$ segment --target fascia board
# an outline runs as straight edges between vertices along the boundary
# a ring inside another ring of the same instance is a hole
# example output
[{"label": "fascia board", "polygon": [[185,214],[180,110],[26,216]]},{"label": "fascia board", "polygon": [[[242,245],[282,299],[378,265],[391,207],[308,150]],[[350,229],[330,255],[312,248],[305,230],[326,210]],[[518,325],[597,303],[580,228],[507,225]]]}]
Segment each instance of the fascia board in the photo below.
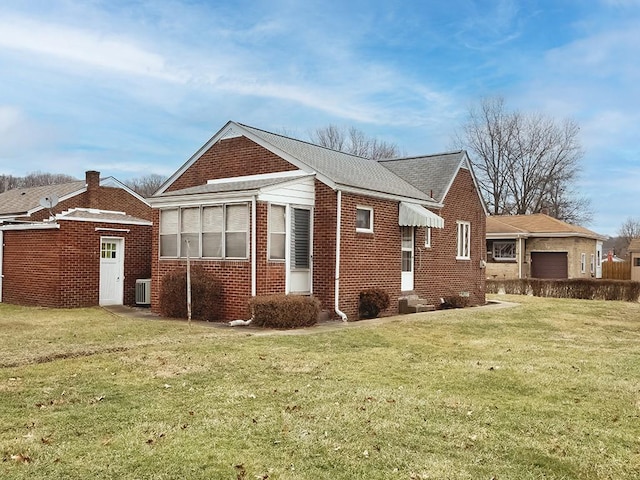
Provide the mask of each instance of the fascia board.
[{"label": "fascia board", "polygon": [[59,221],[73,221],[88,222],[99,223],[118,224],[151,226],[154,224],[150,221],[143,220],[139,221],[127,220],[105,219],[90,218],[74,217],[64,217],[56,219]]},{"label": "fascia board", "polygon": [[119,188],[124,190],[133,196],[140,201],[146,203],[144,204],[149,205],[149,202],[143,197],[115,178],[111,176],[100,181],[100,186]]},{"label": "fascia board", "polygon": [[37,223],[32,224],[20,224],[4,225],[0,226],[0,230],[5,231],[28,230],[36,230],[55,229],[59,229],[60,225],[57,223]]},{"label": "fascia board", "polygon": [[391,194],[383,193],[378,191],[362,189],[354,187],[338,184],[336,184],[335,190],[339,190],[345,193],[353,194],[394,201],[414,203],[431,208],[440,209],[444,207],[443,203],[432,202],[422,199]]},{"label": "fascia board", "polygon": [[149,198],[152,208],[182,207],[233,202],[240,202],[251,201],[259,192],[259,190],[254,190],[249,191],[245,191],[234,193],[232,192],[216,193],[181,195],[173,197]]}]

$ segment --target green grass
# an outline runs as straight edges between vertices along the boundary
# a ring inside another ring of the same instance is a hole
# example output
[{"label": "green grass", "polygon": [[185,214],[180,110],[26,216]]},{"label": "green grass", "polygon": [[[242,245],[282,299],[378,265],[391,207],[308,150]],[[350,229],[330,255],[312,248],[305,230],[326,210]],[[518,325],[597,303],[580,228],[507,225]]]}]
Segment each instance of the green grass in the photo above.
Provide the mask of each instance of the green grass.
[{"label": "green grass", "polygon": [[118,318],[99,309],[57,310],[0,306],[0,478],[239,479],[606,479],[639,478],[640,466],[640,304],[496,296],[522,304],[512,308],[465,309],[391,318],[384,322],[365,321],[334,329],[311,328],[298,333],[216,328],[196,323]]}]

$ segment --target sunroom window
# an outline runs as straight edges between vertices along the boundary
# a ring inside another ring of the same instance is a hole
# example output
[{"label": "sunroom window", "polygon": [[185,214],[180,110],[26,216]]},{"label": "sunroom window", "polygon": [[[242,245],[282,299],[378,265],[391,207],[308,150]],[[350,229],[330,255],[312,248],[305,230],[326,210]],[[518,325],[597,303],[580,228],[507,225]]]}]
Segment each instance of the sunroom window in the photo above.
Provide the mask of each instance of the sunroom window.
[{"label": "sunroom window", "polygon": [[235,204],[168,209],[160,211],[160,257],[187,257],[187,249],[190,257],[219,258],[247,258],[249,212],[247,203]]},{"label": "sunroom window", "polygon": [[268,223],[269,221],[269,260],[285,260],[286,244],[286,207],[282,205],[270,205]]}]

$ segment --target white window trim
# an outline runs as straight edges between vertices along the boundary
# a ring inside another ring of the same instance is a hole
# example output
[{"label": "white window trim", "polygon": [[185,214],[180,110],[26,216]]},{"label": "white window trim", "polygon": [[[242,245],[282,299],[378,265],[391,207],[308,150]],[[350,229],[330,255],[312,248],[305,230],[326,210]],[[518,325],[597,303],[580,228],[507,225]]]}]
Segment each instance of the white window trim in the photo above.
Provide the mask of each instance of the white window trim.
[{"label": "white window trim", "polygon": [[595,255],[593,252],[590,256],[590,272],[592,275],[595,274],[596,263],[595,260]]},{"label": "white window trim", "polygon": [[[515,240],[511,241],[494,241],[492,245],[492,257],[494,261],[501,262],[513,262],[517,260],[517,246]],[[514,247],[514,257],[504,257],[496,256],[496,246],[501,244],[512,244]]]},{"label": "white window trim", "polygon": [[581,273],[586,273],[586,253],[581,253],[581,265]]},{"label": "white window trim", "polygon": [[372,207],[357,205],[356,208],[356,224],[357,226],[357,210],[364,210],[369,211],[369,220],[370,228],[359,228],[356,226],[356,232],[361,233],[374,233],[374,211]]},{"label": "white window trim", "polygon": [[[199,258],[209,260],[228,260],[232,261],[243,260],[247,260],[249,257],[248,253],[249,249],[249,233],[250,213],[247,217],[247,223],[245,232],[245,255],[241,257],[236,257],[226,256],[226,233],[240,233],[242,232],[227,231],[226,224],[227,206],[243,205],[249,208],[249,204],[245,202],[233,203],[208,204],[195,206],[188,206],[162,209],[165,210],[178,210],[177,235],[177,256],[162,256],[160,250],[161,246],[159,241],[158,249],[158,257],[161,259],[182,259],[187,257],[182,255],[182,234],[181,230],[182,210],[188,208],[200,208],[199,245],[199,251],[190,254],[190,258]],[[206,257],[202,256],[202,208],[211,206],[220,206],[223,208],[222,231],[222,257]],[[159,235],[159,239],[163,235]]]},{"label": "white window trim", "polygon": [[[273,262],[277,262],[282,263],[286,261],[287,239],[288,239],[287,230],[287,218],[289,214],[288,209],[286,204],[273,203],[269,203],[268,210],[268,216],[267,223],[268,227],[267,244],[267,257],[268,261]],[[271,232],[271,223],[272,207],[278,207],[283,207],[285,210],[285,225],[284,232]],[[271,258],[271,237],[272,233],[284,234],[285,238],[284,242],[285,248],[285,255],[281,258]]]},{"label": "white window trim", "polygon": [[[467,221],[457,221],[457,241],[456,260],[471,260],[471,223]],[[463,242],[465,238],[464,233],[465,230],[467,230],[468,234],[466,238],[466,243]]]},{"label": "white window trim", "polygon": [[432,244],[431,245],[432,241],[431,235],[432,231],[431,232],[431,227],[425,227],[425,245],[424,243],[425,248],[431,248]]}]

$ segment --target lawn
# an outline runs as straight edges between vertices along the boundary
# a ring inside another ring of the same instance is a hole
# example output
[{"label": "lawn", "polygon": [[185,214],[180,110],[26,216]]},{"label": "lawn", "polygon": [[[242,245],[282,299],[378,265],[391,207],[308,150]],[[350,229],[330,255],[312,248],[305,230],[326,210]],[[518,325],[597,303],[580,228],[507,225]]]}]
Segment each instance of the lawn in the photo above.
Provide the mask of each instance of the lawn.
[{"label": "lawn", "polygon": [[363,321],[332,329],[310,328],[299,334],[213,327],[197,323],[116,317],[100,309],[56,310],[0,306],[0,478],[25,479],[80,478],[156,479],[608,479],[640,478],[640,304],[495,296],[519,304],[511,308],[470,308],[390,318],[385,322]]}]

